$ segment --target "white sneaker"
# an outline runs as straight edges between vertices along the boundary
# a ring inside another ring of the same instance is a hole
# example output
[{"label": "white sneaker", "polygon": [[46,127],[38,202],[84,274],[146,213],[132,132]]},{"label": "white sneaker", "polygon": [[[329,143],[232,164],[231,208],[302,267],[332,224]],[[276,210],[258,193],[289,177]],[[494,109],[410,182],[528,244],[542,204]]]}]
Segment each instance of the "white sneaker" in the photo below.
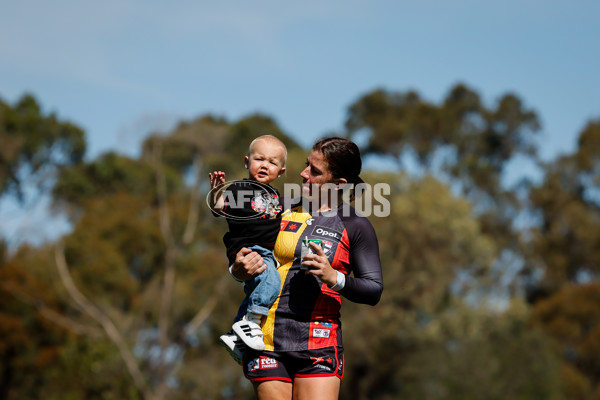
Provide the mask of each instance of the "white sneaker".
[{"label": "white sneaker", "polygon": [[229,332],[225,334],[220,336],[219,341],[225,348],[229,353],[234,360],[241,366],[243,362],[243,355],[246,347],[244,343],[233,331],[229,331]]},{"label": "white sneaker", "polygon": [[252,321],[248,320],[245,315],[241,320],[233,324],[233,330],[246,345],[251,348],[255,350],[260,351],[264,350],[265,346],[263,339],[263,336],[261,328],[258,324]]}]

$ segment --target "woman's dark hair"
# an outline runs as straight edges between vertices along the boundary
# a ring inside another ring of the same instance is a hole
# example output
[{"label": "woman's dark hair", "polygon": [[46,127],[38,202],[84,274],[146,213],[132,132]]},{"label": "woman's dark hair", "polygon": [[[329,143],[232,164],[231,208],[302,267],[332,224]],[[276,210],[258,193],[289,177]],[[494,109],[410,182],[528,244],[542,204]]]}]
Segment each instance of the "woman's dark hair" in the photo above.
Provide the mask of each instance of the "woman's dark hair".
[{"label": "woman's dark hair", "polygon": [[359,176],[362,167],[362,163],[359,148],[355,143],[347,139],[339,137],[330,137],[318,140],[313,146],[312,150],[321,152],[325,160],[328,164],[328,168],[334,179],[345,178],[347,182],[355,185],[363,182]]}]

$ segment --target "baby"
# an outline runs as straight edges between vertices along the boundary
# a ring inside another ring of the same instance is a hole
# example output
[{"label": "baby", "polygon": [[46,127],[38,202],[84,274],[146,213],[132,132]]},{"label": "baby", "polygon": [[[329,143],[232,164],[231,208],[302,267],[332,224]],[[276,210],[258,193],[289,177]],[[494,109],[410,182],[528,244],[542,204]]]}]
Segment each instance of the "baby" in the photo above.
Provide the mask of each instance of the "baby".
[{"label": "baby", "polygon": [[259,137],[252,141],[244,161],[249,174],[249,178],[232,182],[225,189],[225,173],[220,171],[209,173],[211,188],[210,205],[215,215],[225,216],[229,229],[223,238],[230,266],[234,263],[236,255],[241,248],[248,248],[258,253],[263,257],[266,270],[254,278],[243,283],[246,296],[240,307],[231,331],[221,336],[220,340],[237,362],[241,364],[242,354],[240,339],[250,348],[261,351],[265,348],[261,327],[262,317],[268,315],[268,310],[279,294],[281,283],[276,261],[272,251],[280,229],[282,207],[279,204],[279,192],[269,185],[285,172],[287,149],[281,141],[273,136],[267,135]]}]

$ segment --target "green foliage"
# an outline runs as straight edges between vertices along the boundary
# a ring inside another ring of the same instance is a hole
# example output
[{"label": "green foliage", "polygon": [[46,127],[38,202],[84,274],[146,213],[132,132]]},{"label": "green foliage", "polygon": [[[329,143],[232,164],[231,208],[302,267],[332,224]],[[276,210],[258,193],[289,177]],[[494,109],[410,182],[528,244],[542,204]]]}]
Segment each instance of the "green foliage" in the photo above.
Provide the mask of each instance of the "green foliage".
[{"label": "green foliage", "polygon": [[244,169],[244,158],[247,154],[249,145],[254,138],[263,135],[273,135],[285,143],[289,152],[297,151],[300,147],[294,140],[280,129],[274,120],[269,117],[259,114],[255,114],[230,124],[226,120],[208,115],[196,119],[190,122],[183,122],[166,136],[151,135],[143,144],[143,159],[152,159],[155,146],[160,146],[162,150],[162,161],[167,165],[178,170],[184,174],[192,168],[195,162],[201,162],[201,168],[204,173],[215,170],[222,170],[227,173],[230,180],[244,178],[247,174]]},{"label": "green foliage", "polygon": [[61,122],[54,114],[44,115],[39,104],[32,95],[25,95],[13,106],[0,101],[0,195],[9,194],[16,195],[19,200],[23,200],[23,169],[28,174],[35,175],[44,171],[53,166],[76,164],[82,160],[86,147],[83,130],[69,122]]},{"label": "green foliage", "polygon": [[475,309],[458,305],[444,313],[425,327],[425,333],[416,346],[401,363],[399,375],[400,388],[398,397],[438,399],[479,399],[483,400],[504,399],[559,399],[558,358],[551,353],[550,343],[542,333],[527,327],[527,314],[523,304],[516,304],[503,313],[492,312],[488,309]]},{"label": "green foliage", "polygon": [[[154,173],[148,164],[123,156],[118,155],[112,152],[108,152],[89,162],[63,168],[53,189],[53,198],[56,205],[68,209],[82,209],[84,202],[119,193],[130,193],[140,196],[149,196],[146,201],[151,201],[155,196],[155,180]],[[169,186],[174,187],[181,185],[181,177],[173,175]]]},{"label": "green foliage", "polygon": [[[524,208],[517,188],[506,188],[501,185],[503,175],[509,162],[519,155],[535,161],[536,155],[535,137],[540,127],[537,116],[514,94],[505,94],[491,107],[483,103],[478,93],[463,84],[456,84],[438,105],[425,100],[416,91],[396,92],[379,89],[362,96],[350,106],[346,126],[348,136],[366,135],[368,144],[362,150],[367,154],[371,153],[394,156],[400,166],[409,165],[420,174],[435,176],[465,195],[478,218],[481,231],[494,242],[498,254],[511,254],[518,259],[524,259],[521,236],[514,223]],[[426,257],[433,257],[429,251]]]},{"label": "green foliage", "polygon": [[534,309],[533,323],[546,331],[556,342],[556,355],[564,357],[563,379],[569,398],[584,399],[596,399],[600,391],[600,283],[595,282],[583,285],[572,285],[566,286],[554,295],[538,302]]},{"label": "green foliage", "polygon": [[462,84],[457,84],[439,106],[423,100],[414,90],[404,93],[378,89],[361,97],[350,106],[346,127],[349,137],[365,130],[368,134],[368,145],[364,149],[366,153],[388,154],[394,156],[400,163],[407,154],[414,154],[418,162],[425,168],[432,168],[441,163],[442,170],[459,180],[467,190],[479,189],[493,196],[499,193],[501,175],[508,161],[517,155],[535,156],[536,150],[533,141],[534,134],[539,130],[538,119],[534,112],[526,109],[520,99],[512,94],[506,94],[500,98],[494,108],[487,108],[481,101],[478,94]]},{"label": "green foliage", "polygon": [[444,302],[448,297],[449,286],[459,271],[480,277],[486,274],[496,254],[496,250],[492,238],[482,234],[480,224],[472,214],[471,205],[466,201],[452,195],[447,186],[429,176],[416,180],[391,175],[371,176],[366,175],[368,181],[389,183],[394,190],[389,198],[392,215],[388,218],[373,218],[372,221],[380,241],[380,257],[388,262],[384,263],[385,288],[392,286],[389,294],[394,305],[413,310],[419,309],[431,312],[444,307]]},{"label": "green foliage", "polygon": [[505,311],[492,311],[487,307],[478,308],[454,301],[442,312],[427,315],[399,310],[392,317],[401,322],[395,324],[383,319],[393,313],[392,309],[371,317],[365,313],[361,316],[367,319],[367,326],[355,327],[361,321],[355,320],[348,322],[349,313],[345,313],[344,341],[352,346],[346,350],[346,374],[341,398],[370,399],[519,399],[560,399],[561,387],[559,356],[553,353],[551,344],[543,332],[528,327],[527,304],[516,302]]},{"label": "green foliage", "polygon": [[[205,398],[250,396],[252,392],[250,385],[240,378],[238,368],[217,343],[218,336],[228,330],[243,295],[241,287],[227,276],[225,254],[221,238],[226,229],[225,222],[216,220],[202,201],[208,187],[206,173],[220,165],[226,166],[232,179],[243,173],[243,160],[251,139],[261,134],[273,134],[289,145],[291,158],[297,159],[299,147],[277,127],[270,118],[255,114],[234,124],[209,116],[182,123],[166,136],[151,135],[145,142],[142,155],[138,160],[108,152],[89,162],[62,168],[53,192],[55,208],[68,211],[73,223],[73,231],[64,238],[66,264],[76,287],[89,302],[87,306],[72,302],[72,294],[63,287],[48,249],[21,249],[13,257],[26,265],[36,265],[28,270],[36,279],[48,281],[54,303],[50,309],[57,315],[68,316],[61,326],[76,334],[93,333],[92,337],[70,338],[55,345],[53,368],[37,374],[41,382],[31,387],[31,397],[43,390],[48,398],[146,398],[152,391],[157,397]],[[98,313],[102,314],[122,336],[126,347],[139,349],[135,360],[148,386],[133,386],[121,352],[113,342],[103,339],[106,323],[99,324]],[[213,300],[217,298],[218,317],[208,319],[195,330],[188,331],[188,324]],[[160,348],[178,352],[179,356],[167,362],[151,355]],[[85,374],[85,378],[67,385],[52,385],[53,378],[68,379],[78,373]],[[32,305],[41,301],[28,288]],[[88,315],[87,308],[98,309],[93,319]],[[15,382],[6,382],[6,391],[15,389]],[[239,149],[239,153],[228,152],[228,148]],[[190,241],[189,232],[197,237]],[[164,338],[153,334],[160,331]],[[169,325],[162,331],[165,320]]]},{"label": "green foliage", "polygon": [[289,152],[300,149],[300,146],[287,134],[283,131],[271,117],[259,114],[254,114],[241,119],[233,124],[229,135],[225,143],[225,148],[228,153],[233,154],[239,154],[244,157],[248,152],[248,146],[253,139],[262,135],[272,135],[283,141]]},{"label": "green foliage", "polygon": [[125,311],[131,308],[136,296],[143,288],[161,270],[164,247],[156,221],[156,212],[144,201],[127,194],[117,194],[89,201],[85,206],[86,212],[79,220],[70,236],[66,240],[66,258],[72,266],[73,275],[93,298],[104,298]]},{"label": "green foliage", "polygon": [[574,154],[562,156],[556,162],[545,164],[545,174],[543,182],[530,190],[530,198],[534,212],[539,221],[532,231],[532,244],[534,250],[529,259],[529,273],[541,269],[545,272],[542,281],[531,295],[535,297],[545,292],[552,293],[559,289],[563,284],[576,281],[582,274],[597,277],[600,272],[600,162],[599,146],[594,147],[600,140],[600,124],[591,122],[580,135],[578,148]]},{"label": "green foliage", "polygon": [[[422,346],[424,352],[429,347],[422,342],[423,330],[435,323],[442,313],[447,312],[456,294],[450,289],[459,271],[478,278],[481,284],[489,274],[490,266],[496,252],[492,239],[483,234],[468,202],[452,195],[447,186],[429,176],[414,181],[405,175],[389,174],[364,174],[366,182],[385,182],[391,185],[392,193],[388,198],[392,215],[388,218],[371,218],[373,225],[378,235],[384,278],[384,292],[380,303],[373,309],[347,302],[343,306],[344,342],[347,353],[345,372],[348,377],[343,389],[346,394],[354,393],[356,398],[397,398],[403,390],[400,386],[404,380],[399,381],[404,359]],[[411,390],[403,393],[402,398],[422,398]],[[461,290],[465,292],[476,288],[464,286]]]},{"label": "green foliage", "polygon": [[224,151],[223,145],[230,129],[229,123],[222,119],[208,115],[196,119],[190,122],[186,121],[182,122],[171,132],[167,136],[151,135],[142,144],[142,159],[150,160],[157,155],[156,151],[160,148],[160,156],[164,164],[176,169],[180,174],[184,174],[191,169],[196,159],[200,159],[203,165],[214,163]]},{"label": "green foliage", "polygon": [[[38,399],[37,388],[47,383],[48,379],[41,371],[52,366],[58,358],[65,339],[65,332],[39,313],[36,307],[56,307],[58,303],[45,282],[31,272],[26,261],[18,253],[10,260],[0,261],[0,324],[0,398],[9,400],[16,399]],[[29,261],[41,261],[36,257],[29,257]],[[23,249],[24,252],[36,252],[36,249]]]},{"label": "green foliage", "polygon": [[[363,172],[364,181],[391,185],[389,217],[370,217],[379,239],[385,289],[380,303],[375,308],[344,301],[342,312],[346,360],[342,398],[371,399],[499,399],[590,400],[600,398],[599,267],[600,253],[600,123],[591,121],[580,135],[578,150],[543,166],[543,182],[526,187],[535,227],[528,231],[516,231],[513,221],[522,210],[518,190],[499,185],[508,162],[519,155],[535,159],[534,137],[539,128],[537,117],[515,94],[504,94],[493,107],[485,106],[477,92],[459,83],[439,105],[424,100],[417,92],[398,93],[380,89],[364,95],[350,107],[346,127],[348,135],[368,134],[364,153],[392,155],[401,163],[409,154],[421,168],[414,177],[409,171]],[[222,239],[227,223],[214,217],[205,204],[209,170],[224,170],[229,180],[246,177],[243,160],[252,138],[271,133],[288,146],[287,173],[273,184],[283,192],[285,182],[298,183],[307,153],[267,115],[254,114],[233,122],[209,114],[180,124],[167,134],[149,133],[138,159],[110,152],[82,162],[85,143],[82,130],[42,113],[34,98],[26,95],[15,106],[0,104],[0,196],[21,191],[20,170],[38,174],[51,170],[59,172],[52,193],[55,210],[67,211],[74,228],[63,239],[65,260],[74,284],[89,303],[77,303],[58,271],[61,252],[55,253],[56,242],[37,247],[23,246],[11,253],[1,241],[0,245],[0,399],[157,399],[254,398],[252,387],[218,343],[218,336],[228,330],[243,295],[241,285],[228,277]],[[506,288],[520,281],[509,276],[520,266],[532,289],[527,303]],[[144,382],[136,383],[122,348],[130,350]],[[107,319],[123,338],[121,349],[107,333]],[[90,314],[88,308],[95,308],[106,320]]]},{"label": "green foliage", "polygon": [[122,361],[113,344],[106,340],[91,340],[84,337],[75,338],[71,337],[63,346],[58,358],[52,366],[46,370],[45,375],[49,378],[44,386],[36,389],[38,393],[44,393],[45,398],[55,400],[73,399],[124,400],[140,400],[141,396],[131,384],[129,377],[123,373]]},{"label": "green foliage", "polygon": [[580,135],[578,141],[578,149],[575,155],[579,169],[584,172],[590,174],[593,178],[593,182],[596,186],[600,186],[600,121],[594,121],[589,123]]}]

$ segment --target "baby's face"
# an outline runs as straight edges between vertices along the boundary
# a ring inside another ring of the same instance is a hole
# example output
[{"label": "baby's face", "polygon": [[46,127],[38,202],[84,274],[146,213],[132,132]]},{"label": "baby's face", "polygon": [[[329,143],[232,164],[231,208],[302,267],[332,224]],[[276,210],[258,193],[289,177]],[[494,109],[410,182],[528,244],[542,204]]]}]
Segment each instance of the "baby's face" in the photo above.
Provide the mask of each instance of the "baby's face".
[{"label": "baby's face", "polygon": [[245,158],[246,166],[249,171],[249,178],[263,184],[269,184],[285,172],[285,150],[281,144],[265,140],[262,140],[255,143],[250,154]]}]

